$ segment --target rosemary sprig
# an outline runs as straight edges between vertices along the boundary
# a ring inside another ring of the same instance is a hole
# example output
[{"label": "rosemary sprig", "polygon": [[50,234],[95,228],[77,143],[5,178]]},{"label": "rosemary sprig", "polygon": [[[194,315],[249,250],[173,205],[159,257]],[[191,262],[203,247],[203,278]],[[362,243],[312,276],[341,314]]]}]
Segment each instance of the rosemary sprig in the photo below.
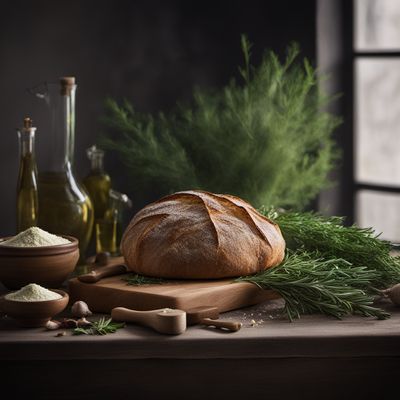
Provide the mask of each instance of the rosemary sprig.
[{"label": "rosemary sprig", "polygon": [[137,286],[153,284],[161,284],[166,281],[165,280],[161,278],[149,277],[137,274],[131,274],[126,277],[122,278],[122,280],[126,281],[128,285],[132,285]]},{"label": "rosemary sprig", "polygon": [[291,322],[294,318],[299,318],[301,314],[320,313],[331,315],[339,319],[346,314],[357,314],[376,317],[381,320],[390,316],[387,312],[372,306],[373,298],[360,288],[369,286],[371,282],[376,279],[377,271],[361,266],[355,266],[342,258],[324,259],[319,253],[300,250],[296,252],[289,251],[283,263],[277,267],[268,269],[256,275],[242,277],[237,280],[251,282],[264,289],[271,289],[280,294],[285,301],[285,306],[284,310]]},{"label": "rosemary sprig", "polygon": [[86,328],[80,327],[74,329],[73,334],[76,335],[84,334],[87,335],[105,335],[111,333],[115,333],[119,329],[124,327],[126,323],[113,322],[111,318],[109,320],[103,317],[96,321],[91,323],[90,327]]},{"label": "rosemary sprig", "polygon": [[262,213],[273,220],[279,225],[287,243],[287,247],[293,250],[300,248],[310,251],[317,251],[326,259],[334,259],[341,258],[356,266],[362,266],[367,269],[375,271],[375,276],[370,283],[369,289],[378,288],[384,288],[400,281],[400,258],[391,256],[390,251],[392,246],[389,241],[381,240],[375,233],[372,228],[360,228],[354,225],[349,227],[343,225],[343,217],[326,217],[313,212],[279,212],[275,210],[261,210]]}]

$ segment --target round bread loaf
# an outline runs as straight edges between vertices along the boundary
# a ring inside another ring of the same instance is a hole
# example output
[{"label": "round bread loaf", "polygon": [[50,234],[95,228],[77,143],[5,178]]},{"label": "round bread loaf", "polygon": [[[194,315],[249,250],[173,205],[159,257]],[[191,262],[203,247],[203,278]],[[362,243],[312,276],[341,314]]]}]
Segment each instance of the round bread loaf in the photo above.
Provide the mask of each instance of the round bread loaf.
[{"label": "round bread loaf", "polygon": [[167,196],[144,207],[133,218],[123,235],[121,243],[121,250],[129,269],[143,275],[165,278],[208,279],[234,277],[256,273],[270,267],[278,265],[284,259],[285,242],[277,224],[257,212],[250,204],[235,196],[217,194],[201,191],[184,191]]}]

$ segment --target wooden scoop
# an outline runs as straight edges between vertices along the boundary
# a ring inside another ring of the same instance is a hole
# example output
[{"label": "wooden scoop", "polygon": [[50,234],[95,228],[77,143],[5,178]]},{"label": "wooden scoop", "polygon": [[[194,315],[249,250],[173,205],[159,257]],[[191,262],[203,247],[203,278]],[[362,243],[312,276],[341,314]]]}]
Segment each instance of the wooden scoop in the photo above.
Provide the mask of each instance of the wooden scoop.
[{"label": "wooden scoop", "polygon": [[125,264],[112,264],[97,268],[93,270],[89,273],[78,276],[78,280],[85,283],[95,283],[102,279],[106,277],[123,274],[129,272]]},{"label": "wooden scoop", "polygon": [[218,320],[219,316],[219,312],[217,307],[213,307],[201,306],[202,307],[197,307],[187,310],[187,325],[201,324],[209,326],[213,326],[219,329],[235,332],[241,329],[242,323],[234,321],[224,321]]},{"label": "wooden scoop", "polygon": [[165,308],[147,311],[138,311],[120,307],[112,308],[111,315],[112,319],[116,321],[131,322],[152,328],[161,333],[175,335],[183,333],[186,329],[186,312],[182,310]]}]

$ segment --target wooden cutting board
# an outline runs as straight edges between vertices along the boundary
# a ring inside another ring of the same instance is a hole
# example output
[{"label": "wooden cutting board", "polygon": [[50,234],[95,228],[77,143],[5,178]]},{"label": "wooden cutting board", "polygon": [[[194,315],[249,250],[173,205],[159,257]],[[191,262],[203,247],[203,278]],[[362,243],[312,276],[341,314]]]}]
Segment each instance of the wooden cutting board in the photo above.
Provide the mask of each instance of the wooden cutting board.
[{"label": "wooden cutting board", "polygon": [[185,311],[198,306],[211,306],[218,307],[220,313],[260,303],[267,300],[274,299],[279,297],[275,292],[261,289],[255,285],[247,282],[232,283],[233,279],[222,280],[170,281],[160,284],[137,286],[128,285],[123,279],[125,275],[118,275],[102,279],[96,283],[83,283],[76,278],[69,280],[69,294],[72,302],[79,300],[85,301],[93,312],[108,313],[115,307],[124,307],[137,310],[148,310],[167,307],[181,309]]}]

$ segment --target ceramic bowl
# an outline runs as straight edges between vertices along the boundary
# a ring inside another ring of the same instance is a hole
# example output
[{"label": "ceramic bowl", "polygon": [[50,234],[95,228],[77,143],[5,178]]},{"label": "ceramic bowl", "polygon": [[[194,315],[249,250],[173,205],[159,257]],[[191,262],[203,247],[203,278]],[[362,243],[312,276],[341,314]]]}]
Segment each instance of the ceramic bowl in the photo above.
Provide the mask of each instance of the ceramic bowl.
[{"label": "ceramic bowl", "polygon": [[[56,288],[61,287],[63,283],[70,275],[74,270],[78,261],[79,257],[78,239],[70,236],[61,235],[72,242],[66,244],[38,247],[22,247],[0,246],[0,280],[6,288],[10,290],[19,289],[24,286],[31,283],[35,283],[45,287],[52,287]],[[9,239],[7,238],[1,238],[0,241]]]},{"label": "ceramic bowl", "polygon": [[62,298],[54,300],[36,301],[32,302],[8,300],[5,295],[0,298],[0,309],[9,317],[14,319],[20,326],[27,327],[38,327],[45,326],[48,321],[56,315],[62,312],[66,307],[70,298],[67,293],[61,290],[55,289],[49,289],[63,296]]}]

